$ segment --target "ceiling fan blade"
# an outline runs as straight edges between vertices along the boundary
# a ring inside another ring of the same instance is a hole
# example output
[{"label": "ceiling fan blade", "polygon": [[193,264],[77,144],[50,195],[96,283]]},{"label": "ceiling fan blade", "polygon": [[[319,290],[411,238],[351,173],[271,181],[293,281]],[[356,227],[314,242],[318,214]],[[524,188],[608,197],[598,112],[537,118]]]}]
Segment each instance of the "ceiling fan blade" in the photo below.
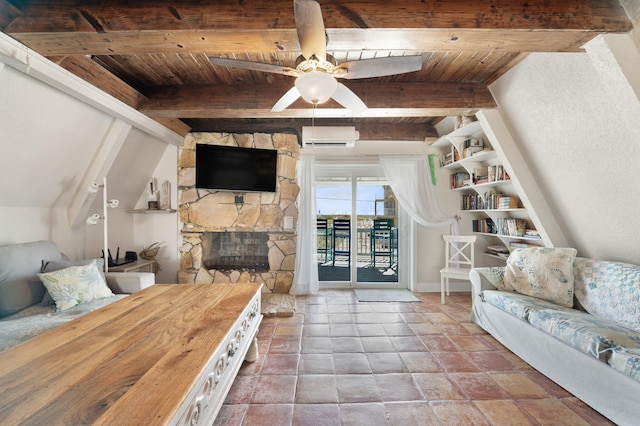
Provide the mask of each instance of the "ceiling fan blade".
[{"label": "ceiling fan blade", "polygon": [[337,88],[332,96],[333,99],[356,115],[361,113],[368,109],[368,108],[360,98],[352,91],[343,84],[339,82]]},{"label": "ceiling fan blade", "polygon": [[300,74],[297,70],[292,68],[278,65],[263,63],[231,59],[225,58],[209,57],[210,64],[219,65],[250,70],[264,72],[272,73],[296,77]]},{"label": "ceiling fan blade", "polygon": [[294,0],[294,7],[296,26],[300,46],[303,55],[306,60],[310,59],[314,56],[321,61],[326,61],[326,40],[325,29],[321,9],[319,3],[314,0]]},{"label": "ceiling fan blade", "polygon": [[422,68],[422,56],[418,55],[412,56],[401,56],[377,58],[366,59],[342,63],[336,68],[343,68],[347,70],[346,75],[335,75],[338,77],[348,79],[353,79],[377,77],[393,75],[417,71]]},{"label": "ceiling fan blade", "polygon": [[271,109],[272,112],[281,112],[294,102],[300,97],[300,93],[296,87],[294,86],[281,97]]}]

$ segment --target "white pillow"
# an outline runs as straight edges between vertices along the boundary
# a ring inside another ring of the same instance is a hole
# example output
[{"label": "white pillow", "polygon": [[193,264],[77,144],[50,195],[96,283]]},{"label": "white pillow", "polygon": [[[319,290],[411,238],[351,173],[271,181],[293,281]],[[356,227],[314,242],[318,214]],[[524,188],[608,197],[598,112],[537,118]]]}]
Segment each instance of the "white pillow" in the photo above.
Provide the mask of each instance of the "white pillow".
[{"label": "white pillow", "polygon": [[114,295],[107,285],[98,268],[94,259],[91,263],[81,266],[74,266],[47,273],[40,273],[38,276],[54,300],[59,311],[66,310],[79,304],[88,302],[96,299],[110,297]]},{"label": "white pillow", "polygon": [[503,290],[511,290],[523,294],[552,302],[569,308],[573,307],[573,264],[577,251],[573,248],[540,248],[515,249],[508,258],[503,281],[504,285]]}]

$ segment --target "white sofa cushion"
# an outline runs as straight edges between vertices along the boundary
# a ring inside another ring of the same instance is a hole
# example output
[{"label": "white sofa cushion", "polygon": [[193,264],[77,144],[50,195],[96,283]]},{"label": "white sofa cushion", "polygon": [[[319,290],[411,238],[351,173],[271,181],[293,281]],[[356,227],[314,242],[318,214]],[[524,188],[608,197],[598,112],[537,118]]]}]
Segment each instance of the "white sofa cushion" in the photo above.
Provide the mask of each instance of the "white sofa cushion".
[{"label": "white sofa cushion", "polygon": [[580,311],[574,310],[570,312],[552,309],[529,312],[529,323],[535,327],[548,333],[575,348],[604,362],[608,362],[612,348],[627,348],[638,347],[640,343],[640,335],[629,330],[611,321]]},{"label": "white sofa cushion", "polygon": [[536,310],[553,309],[565,311],[572,311],[571,308],[562,307],[550,302],[537,298],[516,293],[497,290],[484,290],[481,294],[482,300],[522,320],[528,321],[529,313]]}]

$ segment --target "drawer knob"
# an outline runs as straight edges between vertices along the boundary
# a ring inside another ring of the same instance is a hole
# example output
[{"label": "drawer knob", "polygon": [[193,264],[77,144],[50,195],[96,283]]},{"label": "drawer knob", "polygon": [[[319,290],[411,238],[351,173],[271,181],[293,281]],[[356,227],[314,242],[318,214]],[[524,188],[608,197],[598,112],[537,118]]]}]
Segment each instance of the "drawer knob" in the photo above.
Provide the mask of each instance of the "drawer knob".
[{"label": "drawer knob", "polygon": [[229,357],[233,357],[235,355],[235,351],[232,347],[230,350],[229,348],[228,355]]}]

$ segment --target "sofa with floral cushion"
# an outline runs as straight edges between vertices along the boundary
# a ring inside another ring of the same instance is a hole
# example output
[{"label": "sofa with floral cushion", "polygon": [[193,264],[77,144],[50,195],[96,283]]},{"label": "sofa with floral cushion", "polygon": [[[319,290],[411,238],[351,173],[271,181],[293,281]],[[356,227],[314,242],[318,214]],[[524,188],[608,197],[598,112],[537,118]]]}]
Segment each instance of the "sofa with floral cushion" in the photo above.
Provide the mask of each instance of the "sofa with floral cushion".
[{"label": "sofa with floral cushion", "polygon": [[510,255],[506,267],[474,268],[470,274],[473,290],[472,320],[526,362],[611,420],[622,425],[640,425],[640,266],[626,263],[576,257],[576,250],[571,248],[530,248],[514,250]]},{"label": "sofa with floral cushion", "polygon": [[0,352],[59,325],[125,297],[129,294],[155,284],[155,274],[134,272],[126,273],[103,273],[103,259],[91,259],[72,261],[66,259],[53,241],[36,241],[25,243],[0,246]]}]

